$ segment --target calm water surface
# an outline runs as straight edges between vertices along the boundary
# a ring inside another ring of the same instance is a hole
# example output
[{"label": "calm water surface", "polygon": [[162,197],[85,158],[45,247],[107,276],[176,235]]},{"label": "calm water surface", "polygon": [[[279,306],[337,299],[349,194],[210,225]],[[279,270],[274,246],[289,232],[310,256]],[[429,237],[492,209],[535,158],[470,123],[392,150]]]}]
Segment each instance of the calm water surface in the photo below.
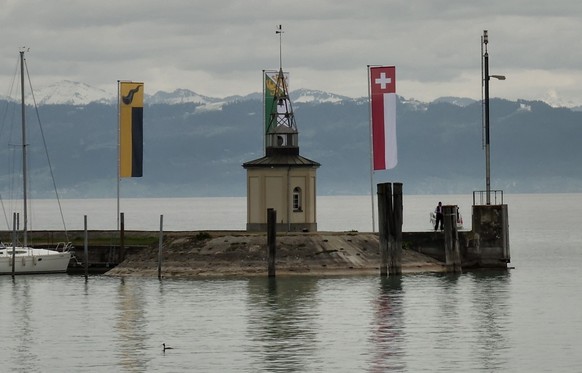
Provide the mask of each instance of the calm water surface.
[{"label": "calm water surface", "polygon": [[[383,279],[378,276],[278,278],[274,281],[262,278],[195,280],[120,279],[97,276],[88,278],[64,275],[44,276],[0,277],[0,326],[3,342],[0,351],[0,371],[13,372],[193,372],[452,372],[582,372],[582,306],[580,269],[582,265],[581,194],[552,195],[505,195],[509,206],[512,265],[517,267],[507,272],[492,271],[465,273],[460,275],[422,274]],[[319,225],[329,224],[329,230],[364,229],[371,225],[369,197],[330,198],[318,205]],[[470,196],[412,196],[405,200],[405,226],[427,230],[428,212],[440,198],[445,203],[459,203],[466,221],[470,219]],[[160,200],[142,208],[156,215],[164,202]],[[184,217],[196,222],[204,212],[199,210]],[[164,353],[161,346],[163,342],[175,348]],[[322,216],[334,216],[334,223],[324,222]]]},{"label": "calm water surface", "polygon": [[[125,227],[129,230],[146,230],[159,231],[161,214],[165,231],[211,230],[246,230],[246,197],[232,197],[230,198],[186,198],[144,199],[140,198],[122,199],[119,210],[124,213]],[[370,196],[320,196],[317,201],[317,209],[318,231],[340,231],[357,230],[363,232],[372,232],[372,202]],[[63,199],[61,203],[67,230],[82,230],[84,226],[84,216],[87,216],[89,229],[115,230],[117,226],[117,203],[115,199]],[[403,201],[404,207],[403,215],[405,231],[429,230],[429,212],[433,211],[438,201],[448,204],[457,204],[465,218],[466,227],[470,229],[470,220],[472,200],[472,195],[422,196],[405,196]],[[58,214],[58,206],[55,200],[35,200],[28,202],[33,206],[32,214],[29,218],[33,229],[63,229],[63,223]],[[6,228],[12,220],[11,206],[5,206]],[[377,229],[377,202],[374,201],[374,221]],[[21,206],[17,201],[14,206]]]}]

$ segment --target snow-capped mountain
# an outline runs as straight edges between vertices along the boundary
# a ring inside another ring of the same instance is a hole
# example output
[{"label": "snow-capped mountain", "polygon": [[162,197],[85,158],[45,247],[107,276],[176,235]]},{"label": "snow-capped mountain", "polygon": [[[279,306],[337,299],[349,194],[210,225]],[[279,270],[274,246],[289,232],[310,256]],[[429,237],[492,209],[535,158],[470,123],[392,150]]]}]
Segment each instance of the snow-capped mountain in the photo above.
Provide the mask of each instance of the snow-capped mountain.
[{"label": "snow-capped mountain", "polygon": [[[34,97],[37,105],[45,105],[64,104],[81,106],[91,103],[115,104],[117,98],[115,92],[110,92],[82,83],[66,80],[34,90]],[[262,93],[253,93],[243,96],[237,95],[220,98],[205,96],[188,89],[177,89],[172,92],[159,91],[151,95],[145,94],[145,104],[175,104],[194,103],[200,105],[198,110],[220,110],[224,104],[249,100],[262,100]],[[348,101],[367,102],[367,97],[352,98],[318,90],[306,89],[299,89],[289,93],[294,104],[300,104],[313,103],[317,104],[326,103],[339,103]],[[574,103],[561,100],[555,92],[548,92],[548,96],[541,100],[553,107],[567,107],[577,111],[582,111],[582,106],[578,106]],[[477,101],[469,98],[447,96],[435,99],[432,103],[448,103],[464,107]],[[401,102],[417,110],[426,110],[428,103],[409,98],[400,97]],[[33,103],[31,95],[29,93],[26,99],[28,103]],[[12,101],[15,99],[0,96],[0,99]]]},{"label": "snow-capped mountain", "polygon": [[[74,105],[85,105],[92,102],[102,103],[107,104],[114,103],[116,100],[113,94],[101,89],[93,87],[84,83],[65,80],[63,81],[46,86],[34,91],[34,95],[37,105],[63,104]],[[27,102],[32,103],[30,92],[26,98]]]},{"label": "snow-capped mountain", "polygon": [[346,100],[353,100],[352,98],[322,91],[317,90],[303,89],[298,89],[290,93],[290,98],[293,103],[335,103],[340,102]]},{"label": "snow-capped mountain", "polygon": [[545,97],[541,100],[554,108],[561,107],[566,107],[570,108],[575,111],[582,111],[582,105],[578,102],[574,102],[570,100],[565,100],[559,96],[557,92],[553,90],[547,90]]},{"label": "snow-capped mountain", "polygon": [[[42,105],[60,104],[79,105],[79,106],[91,103],[98,103],[111,104],[116,102],[115,92],[110,92],[82,83],[65,80],[35,90],[34,94],[37,104]],[[147,104],[173,104],[194,103],[216,108],[230,102],[258,99],[262,98],[262,93],[253,93],[243,96],[237,95],[220,98],[205,96],[188,89],[177,89],[172,92],[159,91],[151,95],[146,94],[144,99]],[[352,98],[322,91],[306,89],[298,89],[290,93],[291,99],[293,103],[337,103],[346,100],[353,100]],[[27,97],[27,102],[32,102],[30,97]]]},{"label": "snow-capped mountain", "polygon": [[172,104],[195,103],[206,105],[207,104],[215,104],[220,102],[224,102],[224,99],[214,98],[198,94],[190,90],[186,89],[177,89],[172,92],[159,91],[154,94],[150,96],[146,94],[145,101],[150,104]]},{"label": "snow-capped mountain", "polygon": [[[132,182],[132,196],[147,197],[166,196],[239,196],[245,193],[244,161],[262,156],[262,93],[221,98],[206,97],[187,90],[146,95],[147,124],[144,131],[144,177]],[[476,188],[482,181],[481,165],[483,155],[480,100],[468,105],[465,99],[448,97],[429,102],[398,96],[398,140],[405,145],[399,148],[399,166],[390,172],[391,178],[406,181],[408,194],[461,194]],[[582,136],[582,112],[553,108],[541,101],[496,99],[491,118],[497,140],[496,155],[504,161],[496,164],[495,187],[512,193],[535,192],[579,192],[582,188],[582,148],[576,144]],[[368,97],[353,99],[313,90],[299,90],[291,93],[295,105],[302,153],[324,165],[318,172],[318,190],[328,194],[364,194],[369,187],[369,106]],[[41,105],[43,127],[50,136],[51,163],[55,164],[60,190],[69,198],[111,197],[117,153],[116,102],[75,107],[68,105]],[[65,82],[57,89],[35,90],[37,103],[73,102],[77,104],[117,99],[117,94],[90,89],[84,84]],[[33,189],[38,198],[50,197],[53,191],[49,178],[44,177],[46,163],[34,155],[31,159],[31,176],[38,175]],[[30,136],[31,150],[41,145],[39,137]],[[12,138],[4,136],[6,152],[10,153]],[[6,119],[19,125],[17,115]],[[10,111],[17,112],[17,104],[10,104]],[[31,136],[39,129],[31,123]],[[7,167],[0,175],[7,180]],[[540,138],[545,150],[540,154]],[[172,104],[148,104],[147,101]],[[181,102],[197,102],[192,104],[177,104]]]},{"label": "snow-capped mountain", "polygon": [[476,102],[476,100],[469,98],[456,97],[448,96],[444,96],[446,97],[441,97],[434,100],[433,102],[436,103],[447,103],[455,105],[462,107],[465,107],[472,104]]},{"label": "snow-capped mountain", "polygon": [[[79,106],[94,103],[114,104],[116,100],[116,94],[82,83],[66,80],[35,89],[34,96],[36,103],[40,105],[66,104]],[[151,95],[146,94],[144,99],[147,104],[174,104],[193,103],[215,107],[219,107],[225,103],[248,100],[261,99],[262,93],[252,93],[244,96],[236,95],[220,98],[205,96],[188,89],[177,89],[172,92],[159,91]],[[293,103],[322,103],[327,102],[334,103],[352,99],[348,97],[317,90],[301,89],[289,93]],[[30,94],[26,98],[27,102],[32,103]],[[0,98],[11,100],[5,96]]]}]

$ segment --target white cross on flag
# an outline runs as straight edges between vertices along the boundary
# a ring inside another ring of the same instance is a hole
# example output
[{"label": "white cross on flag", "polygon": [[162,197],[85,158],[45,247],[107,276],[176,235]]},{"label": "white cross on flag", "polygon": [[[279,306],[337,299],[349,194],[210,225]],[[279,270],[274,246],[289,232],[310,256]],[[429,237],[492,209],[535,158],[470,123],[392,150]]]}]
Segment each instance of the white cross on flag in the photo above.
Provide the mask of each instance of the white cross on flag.
[{"label": "white cross on flag", "polygon": [[396,118],[396,91],[395,66],[383,66],[381,67],[370,67],[371,107],[372,137],[373,170],[384,170],[394,168],[397,164]]}]

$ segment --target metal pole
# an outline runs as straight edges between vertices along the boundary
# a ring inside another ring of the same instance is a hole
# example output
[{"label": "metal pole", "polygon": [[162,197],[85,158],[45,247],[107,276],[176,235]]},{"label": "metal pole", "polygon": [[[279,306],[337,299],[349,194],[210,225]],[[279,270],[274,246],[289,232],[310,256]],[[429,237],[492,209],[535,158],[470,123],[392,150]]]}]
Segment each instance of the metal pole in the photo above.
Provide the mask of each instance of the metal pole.
[{"label": "metal pole", "polygon": [[373,129],[372,130],[371,103],[371,92],[370,69],[371,65],[367,65],[368,81],[368,95],[369,103],[368,107],[369,111],[369,127],[370,135],[369,139],[370,153],[370,191],[372,214],[372,232],[375,233],[375,215],[374,196],[373,161],[373,137],[372,133]]},{"label": "metal pole", "polygon": [[27,213],[28,208],[27,205],[27,171],[27,164],[26,137],[25,114],[25,99],[24,76],[24,51],[20,51],[21,84],[21,110],[22,132],[22,161],[23,183],[23,246],[28,246],[28,231],[27,222],[28,224]]},{"label": "metal pole", "polygon": [[280,47],[280,70],[282,70],[282,35],[283,31],[282,29],[282,25],[278,25],[278,27],[276,31],[276,34],[278,34],[280,39],[279,41]]},{"label": "metal pole", "polygon": [[262,128],[261,132],[263,137],[263,154],[266,155],[267,133],[266,128],[267,130],[266,123],[266,100],[265,96],[266,90],[265,92],[266,86],[266,70],[262,70],[262,77],[263,81],[262,90],[262,103],[263,103],[262,107],[263,117]]},{"label": "metal pole", "polygon": [[120,228],[120,180],[121,144],[120,142],[121,138],[121,122],[120,99],[121,94],[120,91],[120,79],[117,82],[117,127],[117,149],[118,153],[117,162],[117,171],[116,182],[117,190],[116,188],[117,196],[116,200],[117,204],[117,214],[116,229],[119,230]]},{"label": "metal pole", "polygon": [[484,85],[485,107],[485,141],[486,163],[486,204],[490,205],[491,201],[490,196],[491,192],[490,181],[490,129],[489,106],[489,83],[490,79],[489,72],[489,58],[487,50],[488,39],[487,32],[485,29],[484,34],[483,41],[485,45],[485,52],[483,56],[484,72]]}]

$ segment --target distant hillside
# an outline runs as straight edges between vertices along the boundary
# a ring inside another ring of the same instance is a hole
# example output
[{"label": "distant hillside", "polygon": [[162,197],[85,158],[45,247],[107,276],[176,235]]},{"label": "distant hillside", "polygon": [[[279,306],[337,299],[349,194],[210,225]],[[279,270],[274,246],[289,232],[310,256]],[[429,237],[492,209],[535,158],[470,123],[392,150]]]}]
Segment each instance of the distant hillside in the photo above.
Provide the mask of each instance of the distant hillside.
[{"label": "distant hillside", "polygon": [[[262,119],[262,102],[259,94],[216,101],[201,97],[200,102],[146,104],[144,112],[144,177],[122,180],[122,196],[244,196],[246,192],[245,170],[241,166],[243,162],[263,156]],[[481,103],[448,98],[431,104],[401,99],[397,107],[399,163],[396,168],[376,177],[404,183],[405,192],[410,194],[465,193],[484,189],[485,157],[482,147]],[[513,192],[582,192],[582,148],[577,145],[582,134],[582,112],[553,107],[541,102],[523,101],[514,102],[494,99],[491,103],[492,188]],[[117,151],[117,107],[110,103],[93,103],[85,105],[41,105],[39,111],[60,194],[65,197],[114,197],[116,193]],[[370,193],[369,125],[367,100],[330,95],[326,99],[298,100],[294,105],[298,128],[301,154],[322,164],[318,172],[318,195]],[[48,172],[39,166],[46,164],[37,125],[32,121],[37,115],[30,109],[27,116],[30,120],[31,189],[36,197],[51,197],[52,187]],[[11,130],[3,123],[0,135],[1,144],[0,157],[18,159],[18,129]],[[4,196],[10,195],[10,185],[20,185],[9,178],[10,171],[21,166],[6,160],[0,170],[0,189]],[[0,100],[4,121],[19,120],[17,104]],[[316,97],[323,92],[299,92],[300,97]],[[182,97],[189,97],[190,93],[181,91]]]}]

